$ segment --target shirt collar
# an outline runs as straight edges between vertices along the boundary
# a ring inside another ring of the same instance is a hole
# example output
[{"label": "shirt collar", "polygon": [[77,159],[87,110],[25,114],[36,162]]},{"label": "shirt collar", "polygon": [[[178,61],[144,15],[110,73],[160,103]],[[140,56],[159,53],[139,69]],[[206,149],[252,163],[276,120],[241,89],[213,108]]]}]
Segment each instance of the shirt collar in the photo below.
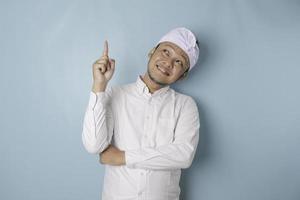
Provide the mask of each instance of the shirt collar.
[{"label": "shirt collar", "polygon": [[170,86],[168,85],[161,88],[157,90],[152,94],[150,92],[147,86],[143,80],[142,81],[142,77],[140,74],[137,78],[136,83],[137,89],[140,94],[150,96],[154,96],[152,97],[157,96],[162,97],[162,95],[166,93],[169,90]]}]

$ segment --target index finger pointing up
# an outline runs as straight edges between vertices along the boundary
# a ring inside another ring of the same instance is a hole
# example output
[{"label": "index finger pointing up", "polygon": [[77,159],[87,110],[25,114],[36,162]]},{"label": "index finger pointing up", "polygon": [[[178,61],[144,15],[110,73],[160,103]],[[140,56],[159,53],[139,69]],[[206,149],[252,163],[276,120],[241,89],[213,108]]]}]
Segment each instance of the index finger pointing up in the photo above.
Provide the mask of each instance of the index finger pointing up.
[{"label": "index finger pointing up", "polygon": [[105,40],[103,54],[103,56],[108,56],[108,44],[107,40]]}]

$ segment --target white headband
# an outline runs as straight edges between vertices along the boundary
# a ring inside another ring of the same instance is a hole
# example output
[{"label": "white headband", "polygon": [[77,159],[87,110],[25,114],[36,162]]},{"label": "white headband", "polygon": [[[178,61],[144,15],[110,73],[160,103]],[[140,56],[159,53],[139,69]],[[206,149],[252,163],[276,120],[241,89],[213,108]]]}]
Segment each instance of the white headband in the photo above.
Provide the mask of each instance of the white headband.
[{"label": "white headband", "polygon": [[197,40],[195,36],[191,31],[186,28],[182,27],[178,27],[178,28],[173,29],[166,34],[161,38],[157,44],[161,43],[166,41],[171,42],[177,45],[187,54],[189,58],[190,66],[189,70],[191,70],[195,65],[198,59],[199,55],[199,49],[196,43]]}]

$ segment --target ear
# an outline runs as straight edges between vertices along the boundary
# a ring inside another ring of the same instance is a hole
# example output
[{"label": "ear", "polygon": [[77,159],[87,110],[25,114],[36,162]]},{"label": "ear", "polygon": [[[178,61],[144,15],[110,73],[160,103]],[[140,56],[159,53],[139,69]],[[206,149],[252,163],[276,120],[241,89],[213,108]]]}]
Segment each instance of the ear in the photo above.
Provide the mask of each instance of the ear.
[{"label": "ear", "polygon": [[177,81],[182,80],[186,78],[188,74],[188,71],[184,72],[177,80]]},{"label": "ear", "polygon": [[153,48],[152,48],[148,54],[149,59],[150,58],[154,52],[155,51],[155,47]]}]

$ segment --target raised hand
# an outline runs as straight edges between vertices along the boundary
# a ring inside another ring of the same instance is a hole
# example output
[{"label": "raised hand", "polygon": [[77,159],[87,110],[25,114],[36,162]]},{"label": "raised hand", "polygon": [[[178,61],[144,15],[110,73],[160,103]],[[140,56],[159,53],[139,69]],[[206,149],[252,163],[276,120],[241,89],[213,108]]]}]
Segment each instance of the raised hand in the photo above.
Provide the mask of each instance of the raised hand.
[{"label": "raised hand", "polygon": [[93,84],[93,88],[94,92],[103,91],[105,88],[108,82],[111,78],[114,72],[115,68],[115,61],[114,59],[110,59],[108,55],[108,44],[107,40],[105,40],[103,52],[100,58],[94,62],[93,67],[93,79],[94,83]]}]

